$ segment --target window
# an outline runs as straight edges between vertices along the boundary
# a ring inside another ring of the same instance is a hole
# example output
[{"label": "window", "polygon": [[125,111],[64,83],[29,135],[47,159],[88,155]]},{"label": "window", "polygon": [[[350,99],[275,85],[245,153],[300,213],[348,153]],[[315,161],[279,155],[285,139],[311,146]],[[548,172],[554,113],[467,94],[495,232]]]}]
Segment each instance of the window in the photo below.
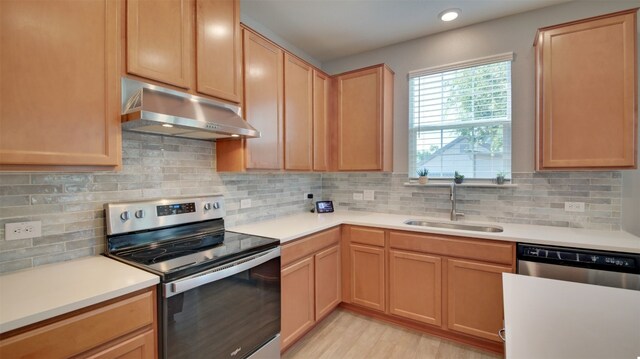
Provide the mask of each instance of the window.
[{"label": "window", "polygon": [[418,169],[425,168],[429,169],[429,177],[451,178],[456,170],[468,178],[494,178],[498,172],[505,172],[510,178],[511,168],[511,63],[514,54],[510,53],[491,57],[429,69],[409,72],[409,177],[415,177]]}]

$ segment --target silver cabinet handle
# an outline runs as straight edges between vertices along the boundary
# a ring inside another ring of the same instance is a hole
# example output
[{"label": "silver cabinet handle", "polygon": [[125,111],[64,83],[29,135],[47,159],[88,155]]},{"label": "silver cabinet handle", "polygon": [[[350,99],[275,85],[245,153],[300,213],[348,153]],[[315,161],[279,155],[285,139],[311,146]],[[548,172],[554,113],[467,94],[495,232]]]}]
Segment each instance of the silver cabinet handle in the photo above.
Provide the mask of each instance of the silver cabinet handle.
[{"label": "silver cabinet handle", "polygon": [[164,297],[168,298],[179,293],[216,281],[220,280],[257,266],[266,262],[274,258],[280,257],[280,246],[269,251],[260,253],[247,258],[243,258],[239,260],[192,276],[169,283],[164,284]]},{"label": "silver cabinet handle", "polygon": [[505,328],[503,328],[498,331],[499,338],[500,337],[504,343],[505,341],[506,343],[506,338],[504,334],[505,334]]}]

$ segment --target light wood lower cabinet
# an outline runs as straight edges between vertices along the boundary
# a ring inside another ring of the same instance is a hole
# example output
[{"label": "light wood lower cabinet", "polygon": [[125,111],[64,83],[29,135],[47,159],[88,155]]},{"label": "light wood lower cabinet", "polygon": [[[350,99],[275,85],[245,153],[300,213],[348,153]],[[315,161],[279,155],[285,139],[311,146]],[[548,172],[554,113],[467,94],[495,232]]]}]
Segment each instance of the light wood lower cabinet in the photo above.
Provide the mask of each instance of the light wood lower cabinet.
[{"label": "light wood lower cabinet", "polygon": [[389,251],[389,291],[390,313],[396,315],[429,324],[440,326],[442,317],[441,304],[442,290],[441,258],[429,255],[393,250]]},{"label": "light wood lower cabinet", "polygon": [[448,328],[455,331],[499,342],[502,342],[497,333],[503,326],[502,272],[513,272],[511,267],[458,259],[447,259],[447,288]]},{"label": "light wood lower cabinet", "polygon": [[147,331],[132,338],[124,341],[87,358],[92,359],[113,359],[117,358],[130,359],[148,359],[155,358],[155,339],[153,331]]},{"label": "light wood lower cabinet", "polygon": [[362,245],[358,245],[350,244],[350,268],[351,290],[351,299],[352,303],[380,311],[385,311],[385,252],[384,248]]},{"label": "light wood lower cabinet", "polygon": [[282,290],[281,311],[281,323],[282,351],[285,350],[301,337],[320,320],[327,315],[342,301],[341,284],[340,228],[336,227],[307,237],[282,246],[282,255],[281,286]]},{"label": "light wood lower cabinet", "polygon": [[504,347],[496,332],[502,327],[503,315],[502,288],[502,272],[515,272],[515,244],[510,242],[479,239],[367,227],[345,225],[342,230],[343,240],[342,248],[349,253],[343,253],[343,289],[345,306],[357,311],[444,337],[498,352]]},{"label": "light wood lower cabinet", "polygon": [[318,320],[330,313],[341,301],[341,285],[340,280],[341,276],[340,265],[340,248],[338,244],[322,251],[315,255],[315,295],[316,299],[315,308],[315,318]]},{"label": "light wood lower cabinet", "polygon": [[32,327],[15,330],[16,334],[8,333],[3,334],[0,340],[0,358],[66,358],[74,356],[97,358],[132,358],[149,359],[157,357],[156,322],[156,292],[155,288],[120,298],[63,316],[58,320],[52,320],[43,325],[35,323]]},{"label": "light wood lower cabinet", "polygon": [[312,256],[305,259],[282,269],[281,276],[282,297],[281,304],[281,327],[282,347],[284,348],[289,346],[315,324],[314,292],[314,260]]}]

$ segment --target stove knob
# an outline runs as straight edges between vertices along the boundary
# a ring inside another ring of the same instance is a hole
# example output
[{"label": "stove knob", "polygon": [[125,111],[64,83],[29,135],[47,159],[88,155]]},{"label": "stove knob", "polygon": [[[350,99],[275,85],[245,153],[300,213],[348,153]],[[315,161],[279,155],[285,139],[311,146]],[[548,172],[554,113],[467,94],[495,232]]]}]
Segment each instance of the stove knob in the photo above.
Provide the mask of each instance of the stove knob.
[{"label": "stove knob", "polygon": [[130,217],[129,212],[130,211],[125,211],[120,214],[120,216],[121,220],[125,221],[129,220]]},{"label": "stove knob", "polygon": [[205,203],[204,206],[204,210],[206,211],[211,209],[212,208],[211,203]]},{"label": "stove knob", "polygon": [[220,207],[220,206],[219,202],[214,202],[213,204],[213,208],[215,209],[219,209]]},{"label": "stove knob", "polygon": [[145,214],[144,210],[137,210],[135,213],[135,217],[139,219],[144,218]]}]

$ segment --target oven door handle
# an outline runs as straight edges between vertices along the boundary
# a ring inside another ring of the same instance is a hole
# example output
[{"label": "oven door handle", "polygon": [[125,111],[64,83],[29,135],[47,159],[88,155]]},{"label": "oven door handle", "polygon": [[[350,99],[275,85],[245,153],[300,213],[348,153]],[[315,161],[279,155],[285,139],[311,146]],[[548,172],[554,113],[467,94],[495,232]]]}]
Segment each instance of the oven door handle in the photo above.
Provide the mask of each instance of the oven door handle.
[{"label": "oven door handle", "polygon": [[167,298],[194,288],[216,281],[220,280],[257,266],[280,256],[280,247],[251,256],[247,258],[243,258],[220,267],[215,268],[189,277],[165,284],[164,287],[164,297]]}]

